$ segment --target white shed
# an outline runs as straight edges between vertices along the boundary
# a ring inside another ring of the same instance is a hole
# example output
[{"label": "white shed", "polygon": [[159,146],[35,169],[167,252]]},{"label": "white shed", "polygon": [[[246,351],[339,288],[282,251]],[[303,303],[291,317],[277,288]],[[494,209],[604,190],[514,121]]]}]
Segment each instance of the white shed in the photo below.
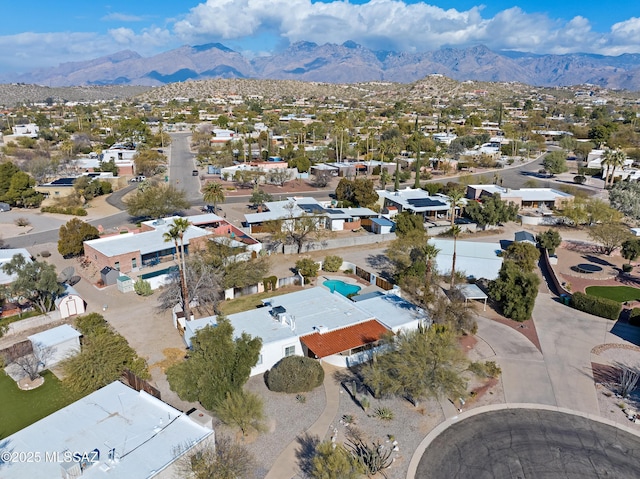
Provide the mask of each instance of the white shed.
[{"label": "white shed", "polygon": [[43,363],[43,369],[47,369],[55,365],[64,359],[80,351],[80,339],[81,333],[69,325],[63,323],[63,325],[32,335],[28,337],[32,344],[34,353]]},{"label": "white shed", "polygon": [[56,308],[59,310],[61,319],[67,318],[76,315],[85,313],[85,302],[74,288],[68,285],[65,285],[65,292],[62,296],[58,297],[55,301]]}]

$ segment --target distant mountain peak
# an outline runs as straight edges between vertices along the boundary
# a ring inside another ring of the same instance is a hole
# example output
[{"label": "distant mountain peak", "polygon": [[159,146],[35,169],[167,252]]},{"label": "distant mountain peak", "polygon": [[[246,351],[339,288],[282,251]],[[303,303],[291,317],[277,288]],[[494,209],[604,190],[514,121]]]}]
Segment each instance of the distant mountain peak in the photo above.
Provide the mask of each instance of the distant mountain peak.
[{"label": "distant mountain peak", "polygon": [[341,45],[344,47],[350,49],[355,49],[360,47],[361,46],[357,43],[351,40],[347,40]]},{"label": "distant mountain peak", "polygon": [[231,49],[220,43],[216,42],[217,43],[210,43],[199,45],[192,46],[191,49],[199,53],[213,49],[217,49],[226,53],[235,53],[235,51]]}]

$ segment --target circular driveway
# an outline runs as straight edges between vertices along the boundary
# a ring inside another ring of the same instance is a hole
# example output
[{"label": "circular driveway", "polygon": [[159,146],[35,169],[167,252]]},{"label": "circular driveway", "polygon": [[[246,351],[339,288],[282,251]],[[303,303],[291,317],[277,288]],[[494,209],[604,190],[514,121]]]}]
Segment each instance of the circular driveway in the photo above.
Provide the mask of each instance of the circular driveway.
[{"label": "circular driveway", "polygon": [[420,460],[415,479],[484,479],[549,479],[572,478],[586,479],[597,478],[640,478],[640,438],[611,426],[577,416],[552,411],[527,409],[510,409],[483,413],[461,421],[448,428],[431,443]]}]

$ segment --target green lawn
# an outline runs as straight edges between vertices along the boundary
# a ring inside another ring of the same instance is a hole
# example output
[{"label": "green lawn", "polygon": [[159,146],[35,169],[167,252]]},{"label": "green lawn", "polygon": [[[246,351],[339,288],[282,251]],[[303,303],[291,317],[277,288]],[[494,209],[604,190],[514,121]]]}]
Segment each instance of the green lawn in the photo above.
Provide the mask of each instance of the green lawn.
[{"label": "green lawn", "polygon": [[45,380],[43,385],[31,391],[21,391],[13,379],[0,370],[0,440],[18,431],[52,413],[68,405],[76,399],[63,387],[61,382],[51,372],[46,371],[42,373]]},{"label": "green lawn", "polygon": [[640,300],[640,288],[638,288],[627,286],[590,286],[586,288],[586,294],[610,299],[621,303],[627,301]]}]

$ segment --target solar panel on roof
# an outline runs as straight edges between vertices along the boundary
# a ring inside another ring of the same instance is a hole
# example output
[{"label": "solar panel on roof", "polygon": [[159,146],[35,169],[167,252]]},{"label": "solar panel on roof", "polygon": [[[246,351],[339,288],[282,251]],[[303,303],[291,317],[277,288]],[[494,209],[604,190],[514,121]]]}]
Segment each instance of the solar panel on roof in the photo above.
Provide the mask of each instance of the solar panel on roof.
[{"label": "solar panel on roof", "polygon": [[61,178],[51,182],[52,185],[66,185],[71,186],[75,180],[77,178]]},{"label": "solar panel on roof", "polygon": [[412,199],[407,200],[409,204],[415,207],[425,207],[444,206],[448,206],[443,202],[438,200],[434,200],[429,198],[418,198]]},{"label": "solar panel on roof", "polygon": [[319,205],[315,204],[298,204],[299,207],[303,210],[308,213],[322,213],[326,210]]}]

